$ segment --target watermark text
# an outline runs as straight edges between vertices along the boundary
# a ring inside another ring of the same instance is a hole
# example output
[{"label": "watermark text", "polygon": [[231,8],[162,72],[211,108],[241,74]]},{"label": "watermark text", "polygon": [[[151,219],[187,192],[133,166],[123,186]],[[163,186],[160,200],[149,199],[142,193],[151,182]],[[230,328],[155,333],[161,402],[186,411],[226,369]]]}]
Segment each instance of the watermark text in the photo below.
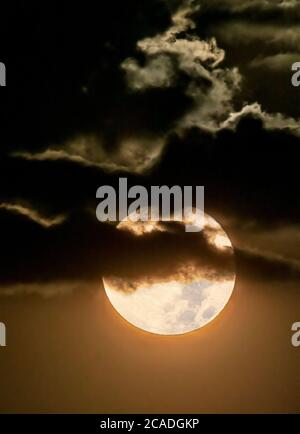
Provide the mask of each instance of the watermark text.
[{"label": "watermark text", "polygon": [[102,222],[133,221],[131,222],[143,221],[175,221],[184,222],[186,232],[198,232],[203,229],[204,221],[204,186],[174,186],[170,187],[166,186],[152,186],[148,189],[140,185],[135,185],[128,189],[128,182],[127,178],[119,178],[118,194],[114,187],[106,185],[99,187],[96,193],[96,198],[101,200],[96,209],[96,215],[98,220]]},{"label": "watermark text", "polygon": [[5,347],[6,345],[6,329],[5,324],[0,322],[0,347]]}]

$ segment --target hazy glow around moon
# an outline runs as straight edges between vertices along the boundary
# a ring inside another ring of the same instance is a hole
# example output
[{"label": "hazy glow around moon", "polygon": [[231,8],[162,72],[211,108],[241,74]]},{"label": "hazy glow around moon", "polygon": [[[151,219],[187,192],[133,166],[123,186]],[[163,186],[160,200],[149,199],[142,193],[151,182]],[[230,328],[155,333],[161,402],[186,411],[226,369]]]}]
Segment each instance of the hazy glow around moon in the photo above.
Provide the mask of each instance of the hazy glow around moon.
[{"label": "hazy glow around moon", "polygon": [[[234,287],[235,274],[233,271],[226,280],[221,280],[216,277],[207,277],[199,278],[199,273],[192,274],[187,282],[172,280],[152,283],[146,282],[139,285],[134,291],[126,292],[117,287],[114,279],[106,278],[103,281],[106,293],[111,303],[120,315],[133,325],[141,329],[152,333],[166,335],[183,334],[200,328],[214,319],[223,309],[229,300]],[[208,242],[213,244],[216,249],[230,249],[233,256],[233,250],[229,238],[217,222],[210,217],[206,216],[204,229]],[[142,231],[149,232],[145,226],[148,223],[142,223]],[[120,229],[125,229],[122,222]],[[151,231],[156,229],[151,226]],[[132,230],[136,232],[136,227]],[[182,269],[184,270],[184,263]]]}]

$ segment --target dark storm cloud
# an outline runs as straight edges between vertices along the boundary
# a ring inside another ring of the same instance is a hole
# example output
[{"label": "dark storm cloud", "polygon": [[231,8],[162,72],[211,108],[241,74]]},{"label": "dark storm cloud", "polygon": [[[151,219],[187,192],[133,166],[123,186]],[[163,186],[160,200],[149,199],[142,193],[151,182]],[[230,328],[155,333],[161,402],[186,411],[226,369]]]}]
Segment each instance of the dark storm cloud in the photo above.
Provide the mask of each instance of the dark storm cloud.
[{"label": "dark storm cloud", "polygon": [[[285,119],[268,117],[256,107],[251,107],[228,120],[225,127],[214,133],[195,128],[186,130],[180,135],[171,135],[160,159],[152,171],[138,176],[126,174],[129,179],[129,185],[205,185],[206,207],[208,211],[221,210],[224,215],[244,226],[263,227],[270,227],[287,223],[299,224],[300,210],[300,189],[298,177],[298,169],[300,161],[300,140],[296,122],[284,127],[288,123]],[[100,185],[114,185],[118,189],[118,178],[123,172],[107,173],[96,167],[87,167],[79,162],[62,160],[44,161],[31,161],[26,159],[3,157],[0,163],[2,189],[0,198],[3,203],[30,203],[36,208],[49,215],[64,214],[87,207],[96,209],[95,192]],[[274,128],[273,124],[282,124],[282,128]]]},{"label": "dark storm cloud", "polygon": [[[214,39],[202,40],[194,33],[195,25],[190,16],[198,8],[188,0],[181,3],[179,9],[169,9],[166,2],[152,1],[152,11],[143,32],[134,30],[123,44],[121,37],[134,18],[121,22],[117,32],[120,40],[106,27],[96,36],[93,31],[94,17],[84,40],[88,43],[89,38],[94,38],[91,46],[99,45],[97,56],[83,66],[80,50],[72,75],[73,87],[61,77],[62,81],[54,93],[56,100],[46,105],[47,113],[40,110],[31,112],[33,122],[29,123],[25,112],[19,129],[8,136],[6,148],[12,150],[8,143],[13,143],[13,155],[21,156],[29,160],[63,160],[78,161],[87,166],[94,166],[110,171],[122,170],[139,173],[152,166],[161,152],[167,135],[184,127],[197,125],[217,128],[234,109],[232,100],[239,87],[241,78],[237,68],[222,68],[224,51],[218,47]],[[51,72],[56,71],[57,62],[62,60],[64,75],[73,58],[72,50],[66,58],[59,52],[54,56]],[[38,87],[31,97],[30,103],[34,107],[40,103],[40,97],[48,99],[48,95],[43,94],[44,85],[37,80]],[[139,19],[140,8],[133,2],[131,13]],[[56,79],[48,74],[41,78],[52,82],[50,87],[51,93]],[[103,15],[111,20],[113,13],[109,8]],[[35,136],[30,140],[18,139],[18,132],[23,136]],[[47,139],[38,135],[39,129],[47,132]],[[75,23],[85,17],[77,17],[75,12]],[[68,44],[70,39],[64,37],[64,44]],[[144,6],[143,12],[147,14],[148,6]],[[89,51],[83,58],[94,54]],[[33,134],[33,126],[37,131]]]},{"label": "dark storm cloud", "polygon": [[[185,261],[211,260],[219,270],[227,255],[207,249],[203,258],[194,237],[162,233],[139,239],[96,221],[96,189],[103,184],[117,186],[119,176],[126,174],[131,185],[205,185],[206,212],[224,217],[225,229],[230,231],[237,227],[252,231],[299,223],[300,212],[298,171],[300,160],[297,120],[292,118],[299,109],[287,98],[281,98],[283,75],[277,75],[276,90],[265,86],[261,95],[259,85],[262,72],[273,70],[288,64],[288,53],[278,54],[280,45],[271,43],[265,34],[262,55],[256,41],[249,37],[253,25],[265,31],[296,21],[294,2],[263,2],[266,8],[247,2],[203,2],[197,13],[190,2],[180,3],[181,10],[175,11],[178,2],[153,1],[149,2],[132,1],[107,3],[100,14],[87,7],[68,9],[54,2],[37,7],[38,19],[29,27],[31,8],[12,5],[1,32],[11,43],[6,57],[11,85],[4,89],[6,121],[1,131],[0,164],[0,233],[1,285],[98,279],[104,274],[147,274],[150,270],[162,275]],[[294,278],[294,264],[268,256],[251,254],[238,251],[238,267],[258,270],[258,277],[276,275],[279,279]],[[25,36],[17,42],[12,35],[17,25]],[[241,21],[245,24],[245,39],[235,30]],[[268,104],[282,113],[271,115],[265,110]],[[240,74],[236,66],[245,74],[239,96]],[[262,21],[262,16],[268,17],[266,27]],[[248,37],[247,50],[241,49]],[[294,37],[294,23],[289,36]],[[218,43],[213,39],[218,30]]]},{"label": "dark storm cloud", "polygon": [[[233,58],[229,69],[223,60],[231,56],[231,47],[220,48],[214,38],[215,34],[205,34],[205,29],[213,27],[220,14],[225,14],[224,22],[217,26],[216,31],[226,25],[227,14],[243,14],[250,6],[250,2],[194,2],[186,0],[180,3],[154,0],[144,5],[131,0],[125,6],[121,2],[105,7],[101,13],[74,7],[67,18],[63,6],[57,18],[56,4],[49,6],[46,22],[41,9],[36,9],[40,17],[39,26],[32,26],[24,39],[38,38],[43,50],[41,59],[41,47],[36,44],[28,44],[29,66],[19,48],[12,46],[12,69],[15,62],[18,69],[17,86],[19,95],[9,95],[8,114],[18,105],[18,130],[12,127],[13,115],[1,134],[4,142],[2,148],[28,159],[77,161],[109,171],[121,170],[140,173],[153,165],[157,160],[168,134],[181,128],[196,126],[218,128],[230,113],[240,109],[235,103],[242,79]],[[55,45],[55,53],[48,34],[51,16],[56,24],[56,37],[61,36],[63,43]],[[254,76],[264,60],[250,53],[249,68]],[[272,6],[277,10],[289,10],[293,6],[277,3]],[[12,7],[10,14],[14,19],[21,11]],[[77,26],[83,29],[79,36],[72,31]],[[117,6],[124,19],[115,18]],[[262,10],[270,10],[272,2],[267,2]],[[243,95],[248,92],[246,80],[246,90],[243,83]],[[254,8],[260,15],[260,8],[257,4]],[[30,103],[30,112],[23,104]],[[230,30],[236,24],[230,21]],[[276,56],[277,65],[282,57]],[[28,70],[34,72],[28,78]],[[10,27],[6,32],[10,35]]]},{"label": "dark storm cloud", "polygon": [[[276,2],[196,1],[172,2],[154,0],[142,6],[133,0],[127,3],[125,10],[122,3],[103,8],[103,12],[93,14],[91,10],[72,9],[67,25],[64,16],[57,18],[55,5],[50,7],[48,13],[57,23],[57,34],[62,36],[63,44],[54,52],[45,50],[45,68],[41,71],[42,62],[38,62],[39,79],[33,74],[26,86],[26,63],[17,66],[25,81],[17,87],[24,102],[30,100],[31,109],[29,122],[26,108],[21,106],[17,130],[9,128],[4,146],[15,154],[28,159],[77,161],[109,171],[121,170],[140,173],[152,166],[156,161],[170,132],[191,126],[218,128],[230,113],[240,110],[245,100],[264,103],[262,108],[285,113],[289,116],[300,115],[300,107],[296,102],[297,95],[290,85],[289,59],[296,56],[291,49],[286,54],[280,48],[257,50],[257,40],[252,41],[249,32],[256,38],[262,36],[264,46],[270,47],[277,37],[290,35],[297,42],[298,28],[291,29],[292,18],[297,18],[298,5],[294,1]],[[33,27],[26,37],[38,37],[43,47],[52,47],[48,37],[47,21],[44,29]],[[280,90],[275,94],[269,75],[275,68]],[[77,24],[84,28],[80,37],[73,34],[72,30]],[[114,19],[117,5],[124,19]],[[270,86],[261,90],[262,78],[267,80]],[[39,46],[33,46],[36,52],[29,54],[40,54]],[[241,34],[236,35],[236,29],[241,24]],[[17,49],[16,61],[22,59]],[[244,42],[248,49],[239,49]],[[28,69],[34,69],[38,66],[33,63]],[[283,98],[278,93],[287,91]],[[237,66],[243,71],[243,80]],[[252,26],[259,26],[259,32],[255,27],[252,33]],[[115,22],[111,29],[108,22]]]},{"label": "dark storm cloud", "polygon": [[[202,265],[210,263],[211,267],[221,271],[228,259],[224,253],[201,247],[201,237],[173,231],[169,233],[159,232],[147,237],[138,237],[116,230],[115,226],[97,222],[95,214],[96,204],[95,193],[98,185],[118,185],[118,174],[107,174],[99,169],[86,167],[75,162],[55,161],[30,161],[10,157],[1,167],[1,185],[6,187],[6,192],[2,191],[1,200],[5,205],[0,211],[1,221],[1,285],[36,282],[52,282],[70,280],[92,280],[108,274],[136,278],[151,273],[161,277],[186,261]],[[299,223],[300,212],[298,171],[299,163],[299,137],[286,130],[266,128],[260,114],[243,114],[229,127],[213,133],[194,128],[186,131],[184,135],[171,137],[160,162],[153,171],[146,175],[129,177],[129,185],[139,184],[144,185],[205,185],[206,212],[213,216],[220,213],[229,224],[227,230],[234,231],[235,226],[249,231],[262,229],[271,231],[275,227]],[[247,252],[247,247],[237,252],[238,262],[242,275],[250,269],[253,276],[268,278],[277,275],[278,279],[298,278],[298,269],[292,261]],[[49,223],[62,214],[67,218],[55,225],[42,225],[38,218]],[[18,208],[10,207],[11,203],[23,205]]]}]

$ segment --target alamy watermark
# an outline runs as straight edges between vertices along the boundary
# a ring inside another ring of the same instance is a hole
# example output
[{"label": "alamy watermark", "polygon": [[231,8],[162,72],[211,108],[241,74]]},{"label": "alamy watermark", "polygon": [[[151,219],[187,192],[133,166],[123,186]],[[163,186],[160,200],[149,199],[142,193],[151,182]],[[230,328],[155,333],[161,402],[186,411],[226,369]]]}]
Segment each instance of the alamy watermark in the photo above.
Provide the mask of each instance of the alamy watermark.
[{"label": "alamy watermark", "polygon": [[291,69],[293,74],[292,75],[291,81],[293,86],[295,87],[299,87],[300,85],[300,62],[296,62],[292,64],[292,68]]},{"label": "alamy watermark", "polygon": [[6,67],[4,63],[0,62],[0,86],[6,86]]},{"label": "alamy watermark", "polygon": [[0,322],[0,347],[2,347],[6,346],[6,328],[5,324]]},{"label": "alamy watermark", "polygon": [[96,213],[97,219],[102,222],[133,221],[131,222],[143,221],[175,221],[184,222],[186,232],[198,232],[203,229],[204,221],[204,186],[186,186],[182,187],[178,186],[151,186],[148,191],[146,187],[139,185],[135,185],[128,189],[128,182],[127,178],[119,178],[118,194],[114,187],[106,185],[99,187],[96,193],[96,197],[102,201],[97,205]]},{"label": "alamy watermark", "polygon": [[296,322],[292,325],[291,330],[294,332],[291,339],[291,342],[294,347],[300,347],[300,322]]}]

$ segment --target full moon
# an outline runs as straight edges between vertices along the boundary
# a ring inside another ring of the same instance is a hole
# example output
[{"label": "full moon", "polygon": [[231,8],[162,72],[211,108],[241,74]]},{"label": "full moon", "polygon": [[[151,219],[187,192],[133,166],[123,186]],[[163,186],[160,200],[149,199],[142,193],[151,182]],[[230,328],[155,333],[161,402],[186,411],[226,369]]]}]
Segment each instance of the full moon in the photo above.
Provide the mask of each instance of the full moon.
[{"label": "full moon", "polygon": [[[161,335],[178,335],[194,331],[204,326],[216,318],[228,303],[234,288],[235,280],[235,272],[234,267],[227,270],[214,269],[204,273],[196,267],[189,264],[182,264],[179,270],[172,270],[169,279],[153,281],[147,279],[143,282],[138,282],[134,290],[130,291],[121,290],[129,283],[123,278],[115,279],[111,277],[104,277],[103,282],[106,293],[112,305],[120,315],[132,325],[148,332]],[[220,225],[210,216],[205,215],[203,234],[208,244],[217,252],[225,254],[233,259],[234,252],[229,238]],[[129,230],[137,236],[143,236],[153,231],[161,229],[157,223],[149,222],[121,222],[117,228],[121,230]],[[199,244],[199,254],[201,257],[201,248]],[[177,277],[184,275],[184,279]]]}]

